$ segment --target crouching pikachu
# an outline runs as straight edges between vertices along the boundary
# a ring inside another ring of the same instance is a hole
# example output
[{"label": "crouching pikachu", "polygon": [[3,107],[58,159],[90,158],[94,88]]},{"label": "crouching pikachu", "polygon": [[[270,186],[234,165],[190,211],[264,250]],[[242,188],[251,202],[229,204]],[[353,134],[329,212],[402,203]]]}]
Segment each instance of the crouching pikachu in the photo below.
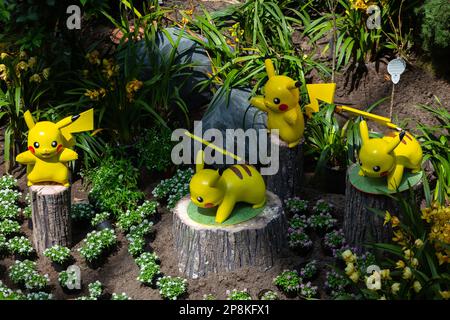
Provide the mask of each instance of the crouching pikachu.
[{"label": "crouching pikachu", "polygon": [[27,166],[28,187],[40,183],[45,183],[54,182],[65,186],[69,186],[69,171],[67,166],[67,162],[78,159],[78,154],[68,147],[72,147],[75,143],[71,133],[93,130],[93,110],[91,109],[81,114],[67,117],[56,123],[45,121],[35,123],[30,112],[25,112],[24,117],[29,130],[27,143],[28,147],[28,151],[21,153],[16,157],[16,161]]},{"label": "crouching pikachu", "polygon": [[300,94],[299,89],[300,83],[287,76],[281,75],[276,75],[272,61],[266,58],[265,64],[267,72],[269,78],[264,87],[264,96],[258,96],[251,99],[250,104],[268,114],[267,125],[269,130],[274,129],[278,129],[281,140],[285,141],[290,148],[296,146],[301,140],[304,130],[304,118],[299,104]]},{"label": "crouching pikachu", "polygon": [[253,204],[253,208],[260,208],[265,204],[266,198],[266,189],[264,181],[259,172],[252,166],[244,164],[240,164],[234,165],[227,169],[220,175],[218,170],[208,169],[204,169],[203,156],[202,150],[197,154],[196,163],[196,171],[189,184],[191,199],[196,206],[204,208],[212,208],[218,206],[215,220],[218,224],[224,222],[231,214],[236,203],[243,202]]},{"label": "crouching pikachu", "polygon": [[382,138],[376,138],[370,139],[367,124],[365,120],[360,122],[360,130],[362,145],[359,153],[360,169],[359,174],[363,176],[374,177],[387,177],[388,187],[389,190],[396,190],[402,182],[403,173],[405,168],[412,169],[412,172],[419,172],[421,169],[422,155],[422,150],[419,143],[410,133],[403,131],[387,135]]}]

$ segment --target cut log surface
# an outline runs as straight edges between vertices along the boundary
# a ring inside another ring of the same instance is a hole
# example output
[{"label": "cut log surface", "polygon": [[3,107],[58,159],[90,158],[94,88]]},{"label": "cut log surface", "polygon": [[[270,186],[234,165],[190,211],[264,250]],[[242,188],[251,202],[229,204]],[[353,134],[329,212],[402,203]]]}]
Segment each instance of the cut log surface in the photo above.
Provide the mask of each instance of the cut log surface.
[{"label": "cut log surface", "polygon": [[267,192],[267,202],[263,212],[253,219],[232,226],[210,226],[200,224],[189,218],[187,209],[190,201],[188,196],[179,201],[174,211],[173,231],[175,250],[178,256],[178,265],[180,272],[191,278],[197,278],[212,273],[218,273],[235,270],[247,266],[254,266],[264,270],[271,268],[276,262],[281,249],[286,246],[286,240],[287,222],[279,198],[271,192]]},{"label": "cut log surface", "polygon": [[[377,209],[383,212],[388,211],[392,215],[399,216],[399,204],[393,199],[387,196],[367,193],[360,191],[351,184],[347,174],[345,200],[345,206],[343,230],[348,244],[361,250],[368,250],[363,244],[376,243],[390,243],[392,240],[392,229],[389,224],[384,225],[384,218],[372,212],[369,208]],[[413,187],[416,194],[416,205],[420,206],[421,192],[422,184],[420,183]],[[410,190],[401,192],[406,196]]]},{"label": "cut log surface", "polygon": [[42,254],[45,249],[54,245],[71,246],[71,223],[70,218],[71,196],[70,187],[66,187],[58,185],[34,185],[30,187],[30,194],[32,202],[33,241],[34,247],[38,254]]},{"label": "cut log surface", "polygon": [[265,176],[266,188],[280,197],[281,201],[283,201],[289,198],[299,195],[302,186],[303,174],[303,151],[302,142],[293,148],[289,148],[287,143],[279,139],[279,136],[270,133],[270,142],[278,147],[279,151],[279,170],[275,175]]}]

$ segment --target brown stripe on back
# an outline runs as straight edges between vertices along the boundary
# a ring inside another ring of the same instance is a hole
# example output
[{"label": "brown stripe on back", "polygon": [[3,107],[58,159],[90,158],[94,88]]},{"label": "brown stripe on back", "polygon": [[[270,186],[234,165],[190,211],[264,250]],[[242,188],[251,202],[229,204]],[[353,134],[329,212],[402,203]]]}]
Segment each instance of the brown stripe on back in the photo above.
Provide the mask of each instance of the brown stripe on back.
[{"label": "brown stripe on back", "polygon": [[250,168],[245,164],[240,164],[240,165],[246,172],[249,176],[253,176],[252,175]]},{"label": "brown stripe on back", "polygon": [[412,137],[408,134],[410,133],[406,133],[405,135],[408,139],[412,141]]},{"label": "brown stripe on back", "polygon": [[230,169],[241,179],[243,179],[243,175],[242,174],[236,166],[231,166]]}]

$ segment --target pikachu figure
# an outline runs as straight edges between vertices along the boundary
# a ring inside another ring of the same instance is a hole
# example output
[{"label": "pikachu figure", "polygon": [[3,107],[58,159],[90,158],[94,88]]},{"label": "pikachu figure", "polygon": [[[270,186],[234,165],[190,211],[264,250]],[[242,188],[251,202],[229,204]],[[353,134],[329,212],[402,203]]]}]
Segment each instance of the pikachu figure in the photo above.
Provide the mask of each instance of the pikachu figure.
[{"label": "pikachu figure", "polygon": [[267,124],[268,129],[278,129],[281,140],[285,141],[290,148],[296,146],[301,140],[304,130],[304,118],[299,104],[300,96],[300,90],[299,92],[300,83],[287,76],[281,75],[276,75],[272,61],[266,58],[265,63],[266,70],[269,78],[264,87],[264,96],[258,96],[251,99],[249,104],[267,113],[268,117]]},{"label": "pikachu figure", "polygon": [[75,143],[72,133],[93,130],[93,108],[87,111],[78,115],[67,117],[56,123],[45,121],[35,123],[30,112],[26,110],[24,117],[29,130],[27,143],[28,150],[16,156],[16,161],[27,166],[28,187],[40,183],[46,183],[53,182],[69,187],[69,171],[67,166],[67,162],[78,159],[78,155],[74,150],[70,149]]},{"label": "pikachu figure", "polygon": [[366,121],[362,120],[360,123],[360,132],[362,144],[359,154],[360,168],[359,175],[371,177],[387,177],[388,190],[397,190],[402,181],[403,173],[405,168],[412,169],[413,173],[421,171],[422,153],[422,149],[419,143],[410,133],[405,131],[397,132],[387,135],[382,138],[369,138],[369,133]]},{"label": "pikachu figure", "polygon": [[189,184],[191,199],[196,206],[204,208],[212,208],[218,206],[215,220],[218,224],[224,222],[231,214],[237,202],[244,202],[253,204],[253,208],[260,208],[265,204],[266,198],[266,190],[265,183],[261,175],[253,166],[245,164],[240,164],[234,165],[227,169],[220,175],[218,170],[208,169],[204,169],[203,156],[203,150],[197,153],[196,162],[196,171]]}]

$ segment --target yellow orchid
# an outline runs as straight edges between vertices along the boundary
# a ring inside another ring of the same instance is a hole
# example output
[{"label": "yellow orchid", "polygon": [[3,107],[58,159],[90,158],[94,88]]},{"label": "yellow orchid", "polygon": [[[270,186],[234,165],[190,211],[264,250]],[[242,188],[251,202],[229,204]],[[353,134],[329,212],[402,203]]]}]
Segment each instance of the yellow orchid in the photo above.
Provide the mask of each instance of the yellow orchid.
[{"label": "yellow orchid", "polygon": [[439,265],[441,265],[445,263],[448,263],[449,262],[449,258],[448,255],[443,255],[442,253],[438,252],[437,251],[436,255],[438,259],[439,263]]},{"label": "yellow orchid", "polygon": [[356,262],[356,257],[352,252],[352,251],[348,249],[344,251],[341,256],[342,256],[343,260],[347,263],[352,263]]},{"label": "yellow orchid", "polygon": [[2,64],[0,64],[0,80],[7,81],[8,77],[8,69],[6,65]]},{"label": "yellow orchid", "polygon": [[42,75],[46,81],[47,79],[48,81],[50,74],[50,72],[51,68],[45,68],[44,70],[43,68]]},{"label": "yellow orchid", "polygon": [[392,227],[396,227],[400,225],[400,220],[397,218],[399,217],[393,216],[391,221],[392,225]]},{"label": "yellow orchid", "polygon": [[439,292],[441,296],[444,300],[448,300],[450,297],[450,291],[439,291]]},{"label": "yellow orchid", "polygon": [[105,97],[106,93],[106,90],[103,88],[101,88],[97,90],[86,90],[85,94],[84,95],[89,97],[91,100],[96,101],[101,100],[99,99]]},{"label": "yellow orchid", "polygon": [[413,258],[411,261],[411,265],[415,268],[419,265],[419,262],[417,258]]},{"label": "yellow orchid", "polygon": [[409,267],[405,267],[403,271],[402,278],[406,280],[411,278],[412,276],[412,272],[410,268]]},{"label": "yellow orchid", "polygon": [[349,276],[353,273],[355,272],[355,268],[353,263],[348,263],[345,269],[346,274]]},{"label": "yellow orchid", "polygon": [[390,270],[388,269],[384,269],[380,271],[381,278],[387,280],[391,279],[390,274]]},{"label": "yellow orchid", "polygon": [[8,56],[9,58],[9,54],[5,53],[6,52],[2,52],[0,55],[0,59],[3,60],[7,58]]},{"label": "yellow orchid", "polygon": [[391,290],[392,294],[396,295],[399,291],[400,289],[400,283],[396,282],[398,283],[393,283],[391,286]]},{"label": "yellow orchid", "polygon": [[422,240],[420,239],[416,239],[414,243],[414,244],[417,248],[421,248],[423,245],[424,244]]},{"label": "yellow orchid", "polygon": [[414,291],[417,293],[421,291],[422,287],[420,282],[416,280],[415,282],[414,280],[413,287]]},{"label": "yellow orchid", "polygon": [[29,57],[28,63],[27,61],[29,67],[32,68],[36,65],[37,61],[36,57],[31,57],[30,59]]},{"label": "yellow orchid", "polygon": [[385,225],[390,222],[392,217],[390,213],[387,211],[385,213],[384,221],[383,225]]},{"label": "yellow orchid", "polygon": [[42,78],[38,75],[40,74],[34,74],[30,77],[29,81],[32,83],[35,83],[40,84],[42,82]]},{"label": "yellow orchid", "polygon": [[414,255],[413,251],[412,251],[409,249],[405,250],[404,253],[405,259],[410,260]]},{"label": "yellow orchid", "polygon": [[397,260],[396,267],[398,269],[402,269],[406,267],[404,266],[406,266],[404,261],[403,260],[399,260],[398,262]]},{"label": "yellow orchid", "polygon": [[359,272],[355,271],[357,272],[353,272],[349,277],[354,283],[357,283],[360,277],[360,276]]}]

